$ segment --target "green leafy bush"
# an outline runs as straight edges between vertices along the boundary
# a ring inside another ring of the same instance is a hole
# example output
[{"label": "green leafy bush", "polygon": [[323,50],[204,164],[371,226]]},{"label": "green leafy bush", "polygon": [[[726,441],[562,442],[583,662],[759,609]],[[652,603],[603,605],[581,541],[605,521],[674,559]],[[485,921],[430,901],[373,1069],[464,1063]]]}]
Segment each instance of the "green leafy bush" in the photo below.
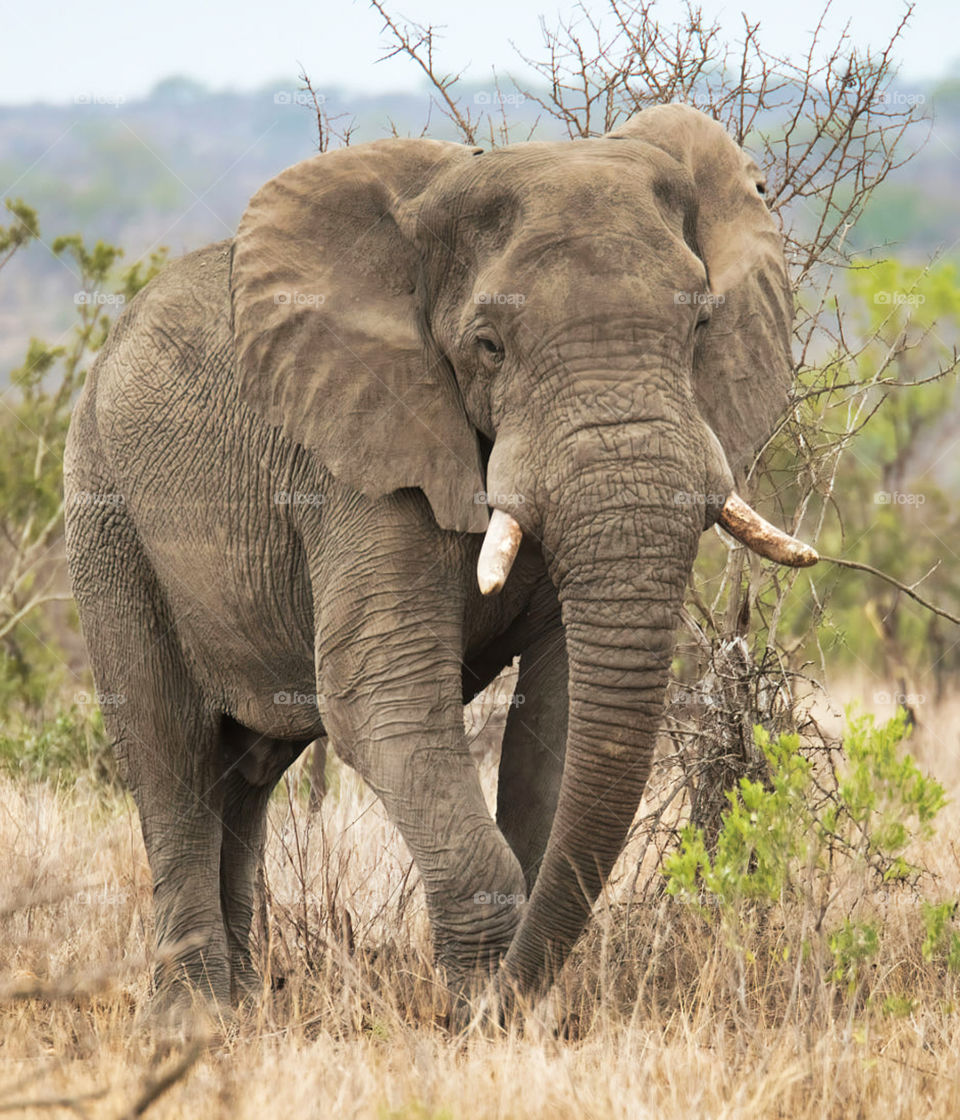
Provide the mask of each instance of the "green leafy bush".
[{"label": "green leafy bush", "polygon": [[[924,575],[923,595],[955,612],[960,599],[960,578],[956,565],[942,564],[942,541],[956,537],[958,526],[956,503],[950,499],[958,478],[943,451],[929,451],[952,442],[958,394],[955,348],[960,330],[960,284],[955,266],[947,261],[920,268],[891,257],[848,272],[849,337],[862,340],[853,353],[844,354],[845,344],[799,373],[797,423],[804,436],[782,440],[770,456],[770,480],[781,507],[788,514],[810,503],[799,532],[806,540],[812,534],[821,553],[869,564],[910,585]],[[920,701],[927,696],[938,673],[945,681],[958,662],[940,620],[914,607],[893,588],[859,574],[822,565],[797,579],[796,593],[784,600],[777,628],[782,639],[798,643],[798,660],[825,655],[832,667],[868,665],[894,685],[900,675],[913,683],[925,678]],[[766,613],[769,617],[779,596],[765,590]]]},{"label": "green leafy bush", "polygon": [[922,956],[925,961],[943,960],[951,971],[960,972],[960,935],[954,925],[957,912],[957,902],[948,901],[936,904],[927,902],[922,903],[925,932],[925,937],[921,947]]},{"label": "green leafy bush", "polygon": [[[849,719],[839,756],[806,755],[798,735],[785,734],[773,739],[759,725],[754,737],[769,766],[768,783],[743,779],[731,793],[714,850],[710,851],[701,830],[689,826],[682,831],[680,847],[663,863],[667,894],[693,906],[706,919],[735,932],[739,944],[757,913],[779,905],[801,906],[810,920],[800,923],[827,953],[829,977],[836,983],[855,984],[863,966],[877,954],[883,935],[882,915],[870,904],[898,885],[917,887],[925,870],[908,859],[913,842],[932,837],[935,818],[947,800],[942,785],[923,773],[901,746],[908,733],[907,716],[901,709],[893,720],[878,727],[870,714]],[[933,904],[919,897],[925,935],[920,951],[924,960],[943,959],[950,968],[960,968],[960,935],[954,927],[954,903]],[[814,945],[808,939],[800,948],[808,954]]]},{"label": "green leafy bush", "polygon": [[20,722],[13,730],[4,730],[0,735],[0,771],[10,776],[35,781],[48,781],[63,785],[73,785],[80,777],[88,775],[106,789],[118,784],[114,760],[99,708],[74,704],[47,721],[38,717]]},{"label": "green leafy bush", "polygon": [[[62,459],[71,413],[91,362],[102,347],[114,316],[164,265],[167,251],[161,250],[123,270],[119,268],[123,250],[99,240],[91,248],[76,234],[54,238],[49,249],[64,260],[78,280],[73,303],[74,325],[56,346],[31,337],[22,365],[10,372],[5,407],[0,414],[0,605],[0,713],[6,718],[43,709],[45,698],[62,684],[62,632],[74,624],[71,607],[57,606],[70,597],[63,591],[64,575],[55,547],[63,526]],[[13,221],[6,227],[0,225],[0,268],[40,233],[36,213],[20,200],[5,202]]]}]

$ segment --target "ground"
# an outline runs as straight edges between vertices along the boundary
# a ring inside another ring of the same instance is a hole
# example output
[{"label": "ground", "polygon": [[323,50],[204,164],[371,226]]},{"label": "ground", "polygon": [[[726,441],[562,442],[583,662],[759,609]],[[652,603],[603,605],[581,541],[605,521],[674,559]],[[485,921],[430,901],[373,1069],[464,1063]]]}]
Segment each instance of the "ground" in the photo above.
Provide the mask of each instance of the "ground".
[{"label": "ground", "polygon": [[[376,802],[352,773],[332,763],[330,791],[319,812],[310,815],[303,767],[274,799],[258,953],[281,990],[265,990],[262,1004],[224,1027],[169,1089],[148,1105],[161,1077],[184,1060],[185,1047],[144,1030],[136,1013],[149,991],[150,884],[135,811],[127,797],[104,792],[92,779],[61,787],[6,779],[0,786],[0,847],[5,864],[0,895],[0,1108],[28,1115],[119,1116],[149,1107],[151,1117],[333,1116],[390,1118],[627,1117],[755,1117],[956,1116],[960,1107],[960,1007],[955,976],[916,955],[916,904],[904,895],[884,904],[889,937],[869,973],[854,988],[809,984],[805,966],[786,959],[792,940],[790,912],[770,919],[746,948],[718,935],[666,897],[636,899],[656,860],[641,830],[633,837],[595,922],[551,999],[505,1034],[451,1038],[442,1025],[421,891],[405,850]],[[937,710],[924,703],[912,750],[954,795],[960,787],[956,700]],[[960,897],[960,812],[952,805],[943,811],[939,835],[920,853],[938,876],[936,893]],[[494,763],[486,755],[481,763],[488,794],[493,794]]]}]

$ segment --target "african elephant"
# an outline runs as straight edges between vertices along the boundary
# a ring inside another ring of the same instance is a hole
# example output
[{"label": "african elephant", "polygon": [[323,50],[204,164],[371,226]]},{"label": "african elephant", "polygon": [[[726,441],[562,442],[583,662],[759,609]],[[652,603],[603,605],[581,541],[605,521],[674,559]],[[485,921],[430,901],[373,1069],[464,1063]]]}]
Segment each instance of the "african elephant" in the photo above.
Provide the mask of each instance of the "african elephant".
[{"label": "african elephant", "polygon": [[[760,520],[733,492],[733,474],[767,438],[788,399],[792,302],[779,234],[764,204],[762,175],[715,121],[683,104],[648,108],[603,138],[482,149],[425,139],[388,139],[315,156],[282,172],[253,196],[235,237],[174,261],[124,310],[86,383],[70,427],[65,464],[69,569],[99,692],[127,698],[103,713],[138,809],[153,879],[161,1000],[175,1005],[198,987],[219,1006],[256,985],[248,941],[270,789],[308,743],[323,735],[379,796],[415,858],[425,887],[436,959],[455,991],[495,965],[501,992],[543,992],[577,938],[623,844],[647,778],[684,591],[702,532],[718,520],[745,543],[782,562],[811,563],[816,554]],[[521,704],[511,707],[504,732],[495,821],[489,816],[464,736],[462,706],[518,655]]]}]

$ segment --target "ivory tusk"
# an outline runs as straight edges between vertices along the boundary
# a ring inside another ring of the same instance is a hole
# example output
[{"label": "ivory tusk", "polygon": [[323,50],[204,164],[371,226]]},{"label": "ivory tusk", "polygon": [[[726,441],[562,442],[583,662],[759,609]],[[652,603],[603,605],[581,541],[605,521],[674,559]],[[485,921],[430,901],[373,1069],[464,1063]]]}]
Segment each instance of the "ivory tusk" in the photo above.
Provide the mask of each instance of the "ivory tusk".
[{"label": "ivory tusk", "polygon": [[736,539],[758,554],[783,565],[794,567],[807,567],[817,563],[820,558],[816,550],[769,523],[752,509],[740,496],[733,492],[727,497],[718,520],[719,524]]},{"label": "ivory tusk", "polygon": [[491,515],[479,557],[477,571],[478,582],[482,594],[487,595],[497,593],[502,589],[514,562],[522,539],[522,530],[514,518],[501,510],[495,509]]}]

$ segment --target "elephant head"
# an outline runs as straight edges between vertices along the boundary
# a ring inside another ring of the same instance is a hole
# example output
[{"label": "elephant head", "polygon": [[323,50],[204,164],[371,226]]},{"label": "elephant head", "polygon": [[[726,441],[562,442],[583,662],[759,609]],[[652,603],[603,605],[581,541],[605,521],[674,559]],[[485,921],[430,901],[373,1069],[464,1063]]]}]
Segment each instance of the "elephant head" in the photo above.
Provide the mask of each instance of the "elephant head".
[{"label": "elephant head", "polygon": [[557,812],[539,876],[505,961],[506,977],[528,991],[541,984],[575,941],[624,841],[647,777],[673,645],[673,632],[701,533],[718,519],[746,544],[787,563],[811,563],[815,555],[762,521],[733,494],[733,472],[765,441],[786,401],[791,378],[790,331],[792,300],[779,236],[763,202],[760,172],[715,121],[684,105],[649,108],[604,138],[518,145],[490,152],[427,140],[387,140],[317,156],[283,172],[254,196],[235,241],[232,278],[234,322],[241,394],[250,406],[318,458],[340,481],[373,498],[409,486],[423,490],[440,529],[486,535],[479,568],[485,592],[501,587],[522,534],[536,539],[561,603],[569,665],[568,741]]}]

